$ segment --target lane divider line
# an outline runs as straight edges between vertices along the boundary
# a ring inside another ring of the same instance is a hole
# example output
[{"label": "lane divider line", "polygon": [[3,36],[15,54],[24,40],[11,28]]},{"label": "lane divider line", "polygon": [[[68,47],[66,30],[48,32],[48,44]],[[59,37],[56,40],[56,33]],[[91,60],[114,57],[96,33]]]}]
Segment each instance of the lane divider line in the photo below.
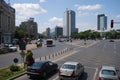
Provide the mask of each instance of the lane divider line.
[{"label": "lane divider line", "polygon": [[93,77],[93,80],[96,80],[98,69],[97,67]]}]

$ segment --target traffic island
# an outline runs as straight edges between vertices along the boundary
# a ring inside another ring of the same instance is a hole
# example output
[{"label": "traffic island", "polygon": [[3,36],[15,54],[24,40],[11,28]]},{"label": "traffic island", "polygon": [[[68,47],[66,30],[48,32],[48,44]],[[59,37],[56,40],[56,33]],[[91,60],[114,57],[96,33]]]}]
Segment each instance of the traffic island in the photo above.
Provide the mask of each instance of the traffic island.
[{"label": "traffic island", "polygon": [[[0,70],[0,80],[12,80],[20,76],[25,74],[25,70],[24,69],[20,67],[21,68],[17,71],[12,71],[11,72],[10,67],[5,68],[1,69]],[[13,67],[12,66],[12,68],[13,68]]]}]

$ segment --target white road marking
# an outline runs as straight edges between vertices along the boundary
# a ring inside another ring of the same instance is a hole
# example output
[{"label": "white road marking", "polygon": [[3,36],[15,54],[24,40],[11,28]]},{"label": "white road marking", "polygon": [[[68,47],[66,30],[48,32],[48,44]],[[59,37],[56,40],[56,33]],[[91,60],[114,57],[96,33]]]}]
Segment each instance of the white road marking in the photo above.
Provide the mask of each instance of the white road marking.
[{"label": "white road marking", "polygon": [[97,67],[93,77],[93,80],[96,80],[98,69]]},{"label": "white road marking", "polygon": [[96,41],[91,44],[85,47],[87,48],[101,41]]},{"label": "white road marking", "polygon": [[57,76],[52,80],[56,80],[60,77]]}]

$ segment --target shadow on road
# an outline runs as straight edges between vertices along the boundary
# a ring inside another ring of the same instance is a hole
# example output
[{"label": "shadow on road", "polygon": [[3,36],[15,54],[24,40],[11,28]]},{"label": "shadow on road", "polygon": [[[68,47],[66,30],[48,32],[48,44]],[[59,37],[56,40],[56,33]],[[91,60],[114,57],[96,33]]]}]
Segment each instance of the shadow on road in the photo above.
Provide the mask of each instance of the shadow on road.
[{"label": "shadow on road", "polygon": [[88,73],[84,72],[80,77],[79,80],[88,80]]},{"label": "shadow on road", "polygon": [[49,73],[46,78],[39,77],[35,77],[35,76],[30,77],[30,80],[47,80],[56,74],[57,74],[58,71],[54,71],[54,72]]}]

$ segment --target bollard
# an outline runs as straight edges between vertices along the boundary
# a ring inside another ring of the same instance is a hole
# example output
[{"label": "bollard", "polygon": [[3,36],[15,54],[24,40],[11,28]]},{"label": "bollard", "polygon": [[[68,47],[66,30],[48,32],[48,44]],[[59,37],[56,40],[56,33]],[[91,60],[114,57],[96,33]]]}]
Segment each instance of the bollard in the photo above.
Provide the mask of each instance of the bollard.
[{"label": "bollard", "polygon": [[46,57],[45,55],[45,59],[46,61]]},{"label": "bollard", "polygon": [[53,59],[54,58],[54,54],[52,54]]},{"label": "bollard", "polygon": [[41,56],[40,59],[41,61]]},{"label": "bollard", "polygon": [[57,56],[57,53],[55,53],[55,56]]},{"label": "bollard", "polygon": [[49,54],[49,58],[50,60],[50,56]]},{"label": "bollard", "polygon": [[63,52],[64,51],[61,51],[61,55]]}]

